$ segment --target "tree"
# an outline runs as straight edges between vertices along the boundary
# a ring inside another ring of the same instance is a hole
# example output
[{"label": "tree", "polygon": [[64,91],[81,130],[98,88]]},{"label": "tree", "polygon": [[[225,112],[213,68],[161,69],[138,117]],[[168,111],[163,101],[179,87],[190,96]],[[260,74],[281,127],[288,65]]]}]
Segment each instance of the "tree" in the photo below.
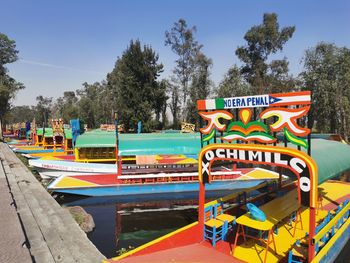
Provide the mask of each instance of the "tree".
[{"label": "tree", "polygon": [[35,108],[34,106],[30,106],[25,105],[21,106],[16,106],[11,108],[11,110],[6,113],[5,119],[7,123],[11,123],[12,124],[16,123],[20,123],[33,120],[35,116]]},{"label": "tree", "polygon": [[196,124],[197,127],[199,127],[199,116],[197,110],[197,100],[205,99],[209,96],[212,84],[212,82],[210,79],[210,72],[209,70],[212,65],[212,60],[208,58],[202,53],[198,53],[196,59],[195,63],[196,67],[192,77],[191,85],[189,91],[189,99],[186,106],[186,120],[192,123]]},{"label": "tree", "polygon": [[15,62],[18,58],[18,50],[16,50],[16,46],[15,41],[11,40],[4,34],[0,33],[0,120],[1,124],[4,116],[11,106],[11,102],[14,98],[16,94],[19,90],[24,88],[24,85],[18,82],[7,74],[8,72],[5,66],[6,64]]},{"label": "tree", "polygon": [[[165,127],[166,121],[166,115],[162,113],[165,113],[167,108],[167,101],[169,98],[167,95],[168,82],[165,80],[163,80],[157,84],[153,90],[153,97],[155,98],[153,102],[153,108],[155,113],[156,129],[162,129]],[[160,122],[160,119],[162,115],[162,122]]]},{"label": "tree", "polygon": [[180,87],[176,82],[176,81],[173,77],[169,83],[168,81],[168,89],[167,91],[169,95],[170,99],[169,107],[173,118],[173,123],[172,128],[175,129],[179,129],[180,124],[179,119],[180,121],[181,103],[181,96]]},{"label": "tree", "polygon": [[132,129],[137,130],[137,124],[140,120],[144,131],[148,131],[152,128],[151,119],[154,108],[157,107],[154,102],[157,98],[156,96],[161,89],[157,80],[163,69],[163,65],[158,62],[159,56],[155,53],[151,47],[146,45],[142,49],[140,41],[136,40],[137,41],[131,41],[130,44],[123,53],[122,57],[118,59],[112,72],[107,75],[107,81],[115,97],[115,109],[117,109],[120,121],[124,125],[126,130]]},{"label": "tree", "polygon": [[216,96],[220,98],[230,97],[243,96],[253,95],[251,90],[251,86],[247,83],[240,73],[240,69],[235,65],[231,67],[225,75],[224,78],[219,85],[219,86],[216,91]]},{"label": "tree", "polygon": [[49,119],[51,117],[52,107],[52,97],[44,97],[41,95],[40,95],[36,97],[37,104],[35,107],[35,117],[36,121],[38,124],[42,124],[43,126],[48,127]]},{"label": "tree", "polygon": [[[246,80],[254,89],[254,93],[258,94],[267,93],[271,91],[275,73],[284,74],[288,73],[288,63],[284,60],[277,60],[269,64],[267,62],[270,55],[282,50],[284,45],[292,36],[295,30],[295,26],[285,27],[279,30],[279,24],[277,20],[277,14],[273,13],[270,14],[266,13],[263,17],[263,22],[261,25],[255,26],[248,30],[244,37],[247,42],[246,46],[237,47],[236,54],[238,57],[244,64],[241,69],[242,74]],[[269,69],[271,72],[273,74],[269,74]]]},{"label": "tree", "polygon": [[[196,33],[196,27],[188,28],[186,21],[183,19],[179,19],[179,21],[174,23],[174,25],[170,31],[166,31],[165,34],[166,39],[165,42],[165,46],[170,46],[172,50],[178,57],[176,61],[176,65],[173,71],[174,75],[176,79],[176,84],[170,87],[177,89],[171,92],[172,93],[177,94],[178,98],[173,99],[173,102],[177,101],[181,96],[183,100],[183,105],[186,106],[189,93],[189,84],[191,81],[191,77],[195,69],[196,58],[202,47],[194,38],[194,34]],[[177,104],[176,108],[173,104],[173,109],[175,109],[179,106]],[[177,93],[181,90],[181,95]],[[176,119],[177,115],[172,117]],[[185,115],[183,112],[183,118]]]},{"label": "tree", "polygon": [[0,74],[4,74],[8,71],[7,70],[4,66],[6,64],[12,63],[18,60],[18,50],[16,50],[16,46],[15,41],[10,39],[4,34],[0,33]]},{"label": "tree", "polygon": [[70,120],[78,117],[78,110],[76,105],[77,105],[78,98],[75,96],[75,92],[73,91],[65,91],[63,95],[63,97],[59,97],[54,105],[53,110],[53,114],[55,118],[61,118],[63,119],[65,123],[69,123]]},{"label": "tree", "polygon": [[101,96],[99,95],[101,91],[100,86],[101,85],[97,82],[93,84],[89,84],[85,82],[84,84],[83,82],[83,88],[79,90],[77,90],[77,95],[81,97],[78,103],[78,113],[79,119],[81,119],[83,123],[88,124],[86,125],[90,128],[94,128],[98,126],[98,122],[96,120],[97,113],[99,105],[98,101]]},{"label": "tree", "polygon": [[316,126],[319,132],[341,133],[345,138],[349,135],[350,121],[350,49],[344,47],[340,48],[333,44],[325,43],[319,43],[317,46],[306,50],[303,60],[304,66],[304,70],[300,75],[303,81],[304,89],[312,91],[312,98],[313,102],[310,113],[310,129],[316,121]]}]

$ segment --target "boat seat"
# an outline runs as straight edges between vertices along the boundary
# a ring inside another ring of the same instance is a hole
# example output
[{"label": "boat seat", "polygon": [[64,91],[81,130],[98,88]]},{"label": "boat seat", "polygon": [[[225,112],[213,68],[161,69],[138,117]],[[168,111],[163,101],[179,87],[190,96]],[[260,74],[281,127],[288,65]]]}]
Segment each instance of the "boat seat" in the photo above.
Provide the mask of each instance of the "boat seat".
[{"label": "boat seat", "polygon": [[226,234],[225,232],[226,226],[225,222],[214,218],[213,215],[213,206],[209,205],[210,206],[205,207],[204,214],[204,220],[205,218],[204,227],[204,237],[205,241],[206,239],[210,240],[213,246],[215,247],[217,242],[224,239],[224,237]]},{"label": "boat seat", "polygon": [[214,218],[223,222],[224,222],[223,231],[223,240],[226,240],[226,238],[228,231],[232,229],[235,223],[235,221],[236,217],[225,213],[224,214],[223,203],[219,202],[221,203],[218,203],[213,206]]}]

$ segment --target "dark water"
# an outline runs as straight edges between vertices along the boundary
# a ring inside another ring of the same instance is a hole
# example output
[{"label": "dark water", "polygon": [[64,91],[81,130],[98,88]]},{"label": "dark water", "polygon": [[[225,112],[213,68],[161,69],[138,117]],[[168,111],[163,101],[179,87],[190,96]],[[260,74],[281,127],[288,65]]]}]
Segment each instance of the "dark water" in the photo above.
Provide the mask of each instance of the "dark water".
[{"label": "dark water", "polygon": [[[60,203],[69,206],[78,205],[82,206],[85,210],[93,216],[96,227],[88,236],[98,249],[108,258],[116,256],[125,249],[132,249],[155,239],[197,220],[197,196],[193,194],[179,195],[168,194],[170,195],[160,195],[143,197],[141,196],[130,196],[122,198],[80,198],[66,196],[60,199]],[[350,240],[340,254],[335,262],[350,262]],[[222,192],[208,197],[211,199],[228,194],[224,192]]]},{"label": "dark water", "polygon": [[[123,198],[103,197],[79,199],[68,196],[60,199],[60,203],[67,206],[80,205],[89,213],[93,216],[96,227],[88,236],[98,249],[108,258],[117,256],[120,251],[137,247],[184,226],[197,220],[197,210],[198,198],[196,194],[168,194],[143,197],[141,196],[128,196]],[[208,197],[211,199],[227,194],[227,192],[222,192]]]}]

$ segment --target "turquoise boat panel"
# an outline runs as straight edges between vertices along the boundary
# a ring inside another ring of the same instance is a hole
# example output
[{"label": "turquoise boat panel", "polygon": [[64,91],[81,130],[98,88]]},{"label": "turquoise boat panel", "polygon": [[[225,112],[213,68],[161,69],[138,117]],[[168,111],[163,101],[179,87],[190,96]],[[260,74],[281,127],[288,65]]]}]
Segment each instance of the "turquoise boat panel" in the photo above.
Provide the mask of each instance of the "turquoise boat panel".
[{"label": "turquoise boat panel", "polygon": [[[189,134],[179,133],[144,133],[140,134],[119,134],[119,153],[124,156],[131,155],[146,155],[169,154],[198,154],[200,147],[200,134],[198,133]],[[92,131],[83,134],[77,138],[76,148],[92,148],[115,147],[116,141],[115,132],[97,131]]]},{"label": "turquoise boat panel", "polygon": [[65,137],[67,139],[72,139],[72,130],[70,129],[64,129]]}]

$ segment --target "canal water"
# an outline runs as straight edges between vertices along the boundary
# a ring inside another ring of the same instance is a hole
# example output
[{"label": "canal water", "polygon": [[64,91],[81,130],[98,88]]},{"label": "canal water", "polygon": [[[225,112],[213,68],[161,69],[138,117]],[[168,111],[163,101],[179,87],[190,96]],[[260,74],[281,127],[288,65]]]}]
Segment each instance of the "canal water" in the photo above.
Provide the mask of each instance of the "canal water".
[{"label": "canal water", "polygon": [[[130,196],[122,198],[118,197],[100,197],[78,198],[71,196],[65,196],[58,199],[61,204],[67,206],[82,206],[87,212],[93,216],[96,227],[88,236],[98,249],[108,258],[115,257],[120,253],[139,246],[184,226],[197,220],[197,209],[198,199],[197,194],[192,193],[184,194],[175,194],[171,193],[166,195],[142,196]],[[208,200],[228,194],[227,190],[208,196]]]}]

